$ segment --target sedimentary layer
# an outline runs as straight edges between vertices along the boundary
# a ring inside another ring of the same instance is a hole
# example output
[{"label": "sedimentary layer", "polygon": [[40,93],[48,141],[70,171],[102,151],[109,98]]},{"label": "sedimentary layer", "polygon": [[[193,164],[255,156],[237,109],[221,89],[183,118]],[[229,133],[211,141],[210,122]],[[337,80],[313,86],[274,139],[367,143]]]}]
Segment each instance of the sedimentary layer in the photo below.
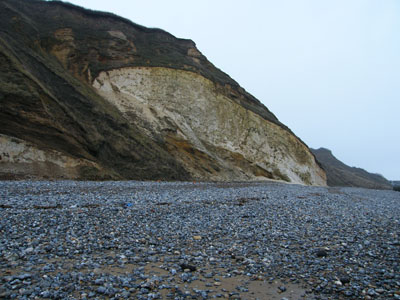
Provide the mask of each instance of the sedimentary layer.
[{"label": "sedimentary layer", "polygon": [[3,178],[18,177],[94,179],[189,180],[258,180],[271,179],[304,184],[325,185],[325,174],[306,145],[283,124],[263,104],[248,93],[231,78],[208,61],[191,40],[179,39],[160,29],[149,29],[109,13],[95,12],[61,2],[14,0],[0,0],[0,106],[0,132],[4,159],[0,160],[0,174]]}]

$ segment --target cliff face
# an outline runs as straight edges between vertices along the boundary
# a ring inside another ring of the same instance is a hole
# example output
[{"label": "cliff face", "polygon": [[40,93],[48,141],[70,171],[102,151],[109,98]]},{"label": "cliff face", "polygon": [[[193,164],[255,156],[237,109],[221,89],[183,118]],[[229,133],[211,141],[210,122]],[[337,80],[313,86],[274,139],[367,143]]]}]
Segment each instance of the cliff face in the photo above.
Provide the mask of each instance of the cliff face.
[{"label": "cliff face", "polygon": [[308,184],[325,185],[325,175],[308,148],[261,103],[245,91],[227,75],[216,68],[198,51],[192,41],[179,39],[159,29],[148,29],[111,14],[95,12],[59,2],[16,0],[0,0],[0,103],[1,107],[0,116],[0,177],[38,177],[87,179],[248,180],[268,178]]},{"label": "cliff face", "polygon": [[321,164],[326,172],[327,176],[327,182],[329,186],[345,186],[360,187],[374,189],[392,189],[392,186],[390,182],[382,176],[378,174],[373,174],[366,171],[360,168],[351,167],[338,160],[332,153],[329,149],[323,148],[317,149],[311,149],[315,155],[317,159]]}]

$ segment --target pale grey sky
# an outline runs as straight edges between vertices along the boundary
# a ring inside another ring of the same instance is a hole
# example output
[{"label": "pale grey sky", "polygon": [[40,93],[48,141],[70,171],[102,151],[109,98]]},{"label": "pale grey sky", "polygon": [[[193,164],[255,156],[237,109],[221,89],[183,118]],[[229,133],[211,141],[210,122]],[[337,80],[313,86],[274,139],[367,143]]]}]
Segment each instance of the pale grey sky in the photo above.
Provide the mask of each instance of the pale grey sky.
[{"label": "pale grey sky", "polygon": [[200,50],[212,63],[235,79],[241,86],[260,100],[284,123],[297,135],[311,147],[316,148],[323,147],[331,149],[336,157],[349,165],[363,168],[370,172],[383,174],[387,179],[400,179],[400,0],[253,0],[249,1],[221,0],[192,1],[188,0],[150,0],[146,1],[100,0],[70,0],[69,2],[91,9],[112,12],[144,26],[161,28],[178,37],[192,39]]}]

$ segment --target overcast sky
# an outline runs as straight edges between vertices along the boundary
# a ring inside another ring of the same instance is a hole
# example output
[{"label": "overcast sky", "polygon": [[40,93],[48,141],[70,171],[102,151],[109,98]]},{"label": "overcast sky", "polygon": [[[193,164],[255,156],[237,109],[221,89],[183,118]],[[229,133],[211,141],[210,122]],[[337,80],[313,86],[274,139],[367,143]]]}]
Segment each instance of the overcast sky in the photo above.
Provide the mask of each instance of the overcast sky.
[{"label": "overcast sky", "polygon": [[192,1],[188,0],[129,0],[70,0],[69,2],[92,9],[112,12],[145,26],[161,28],[180,38],[192,39],[200,50],[212,63],[235,79],[240,85],[266,105],[279,119],[312,148],[324,147],[331,149],[336,157],[348,165],[363,168],[370,172],[383,174],[387,179],[400,179],[400,0],[251,0],[247,1],[215,0]]}]

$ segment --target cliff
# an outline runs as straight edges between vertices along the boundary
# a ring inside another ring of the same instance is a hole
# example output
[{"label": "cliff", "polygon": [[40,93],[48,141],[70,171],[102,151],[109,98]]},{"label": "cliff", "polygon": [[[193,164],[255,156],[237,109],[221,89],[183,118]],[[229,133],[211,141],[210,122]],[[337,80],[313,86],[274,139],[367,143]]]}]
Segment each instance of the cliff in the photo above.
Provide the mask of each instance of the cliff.
[{"label": "cliff", "polygon": [[360,187],[374,189],[392,189],[392,186],[390,182],[382,176],[378,174],[373,174],[366,171],[360,168],[352,167],[345,164],[336,158],[329,149],[323,148],[317,149],[311,149],[322,166],[326,172],[327,176],[327,182],[329,186],[345,186]]},{"label": "cliff", "polygon": [[149,29],[109,13],[95,12],[61,2],[50,2],[31,0],[0,0],[0,141],[0,177],[5,178],[33,177],[38,178],[174,180],[248,180],[275,179],[298,183],[321,185],[326,183],[325,174],[306,145],[284,125],[263,105],[228,76],[210,63],[190,40],[179,39],[160,29]]}]

